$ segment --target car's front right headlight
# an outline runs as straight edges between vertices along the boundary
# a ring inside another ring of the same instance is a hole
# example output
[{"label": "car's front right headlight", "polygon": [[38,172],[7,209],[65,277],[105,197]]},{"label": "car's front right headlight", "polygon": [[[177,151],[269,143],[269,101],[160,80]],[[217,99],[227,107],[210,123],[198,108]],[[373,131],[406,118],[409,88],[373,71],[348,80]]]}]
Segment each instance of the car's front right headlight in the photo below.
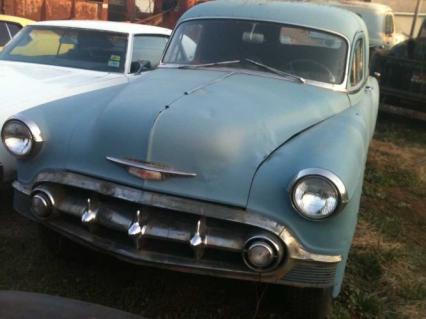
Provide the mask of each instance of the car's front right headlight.
[{"label": "car's front right headlight", "polygon": [[26,122],[23,120],[16,118],[12,118],[7,120],[3,126],[1,133],[2,140],[7,150],[13,155],[19,158],[27,157],[34,153],[38,145],[43,141],[41,137],[40,128],[33,122]]}]

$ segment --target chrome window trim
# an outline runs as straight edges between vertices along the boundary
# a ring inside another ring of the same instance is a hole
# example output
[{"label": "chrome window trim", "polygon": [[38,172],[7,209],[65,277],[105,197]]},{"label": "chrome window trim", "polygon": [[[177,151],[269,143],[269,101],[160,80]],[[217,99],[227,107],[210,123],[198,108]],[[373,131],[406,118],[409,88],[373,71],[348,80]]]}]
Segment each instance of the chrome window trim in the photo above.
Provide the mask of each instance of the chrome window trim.
[{"label": "chrome window trim", "polygon": [[35,188],[42,183],[55,183],[80,188],[134,203],[151,206],[164,209],[176,210],[180,212],[194,214],[239,223],[250,225],[264,229],[273,233],[281,239],[286,245],[288,257],[283,267],[278,268],[276,271],[278,277],[282,276],[292,268],[295,262],[300,261],[323,263],[338,263],[343,260],[341,255],[326,255],[309,252],[303,246],[286,226],[278,223],[264,216],[241,208],[231,207],[219,204],[206,202],[169,195],[146,191],[102,180],[71,172],[52,170],[40,172],[31,185],[24,185],[17,181],[13,182],[13,187],[18,191],[28,196],[30,196]]},{"label": "chrome window trim", "polygon": [[[130,73],[131,71],[131,65],[133,61],[134,47],[134,43],[136,38],[142,36],[160,37],[167,38],[168,41],[171,37],[163,34],[147,33],[131,33],[133,34],[129,34],[129,38],[128,41],[129,41],[127,49],[128,51],[126,54],[126,70],[125,74],[128,76],[135,75],[139,75],[141,74]],[[162,55],[161,58],[162,60]]]},{"label": "chrome window trim", "polygon": [[[353,43],[353,48],[351,48],[351,52],[353,53],[350,58],[348,62],[349,71],[348,74],[348,87],[347,92],[350,94],[355,93],[361,90],[366,84],[368,80],[369,76],[369,52],[368,54],[369,47],[367,47],[366,42],[366,37],[364,33],[365,32],[358,32],[355,37]],[[360,82],[353,86],[350,83],[350,78],[351,66],[354,58],[355,52],[355,50],[358,40],[362,39],[363,43],[363,51],[364,63],[363,78]]]},{"label": "chrome window trim", "polygon": [[171,35],[167,45],[164,50],[163,55],[161,59],[159,67],[164,67],[167,65],[172,65],[176,67],[180,65],[163,63],[164,58],[168,50],[176,31],[183,23],[191,21],[204,20],[236,20],[245,21],[275,23],[290,26],[310,29],[324,32],[332,34],[340,37],[345,40],[347,46],[347,50],[345,62],[345,72],[342,83],[338,84],[334,84],[306,79],[306,83],[315,86],[340,92],[348,92],[347,88],[349,76],[349,61],[351,56],[352,48],[350,40],[346,36],[341,33],[331,30],[320,28],[310,25],[287,23],[282,21],[265,19],[246,18],[242,17],[216,16],[211,16],[205,17],[188,18],[181,21],[176,25]]},{"label": "chrome window trim", "polygon": [[4,24],[5,22],[5,26],[9,36],[9,40],[13,38],[12,34],[9,27],[9,23],[5,21]]},{"label": "chrome window trim", "polygon": [[126,58],[124,70],[124,74],[127,76],[131,74],[130,72],[131,70],[131,63],[133,48],[134,34],[127,33],[127,41],[128,41],[126,50]]}]

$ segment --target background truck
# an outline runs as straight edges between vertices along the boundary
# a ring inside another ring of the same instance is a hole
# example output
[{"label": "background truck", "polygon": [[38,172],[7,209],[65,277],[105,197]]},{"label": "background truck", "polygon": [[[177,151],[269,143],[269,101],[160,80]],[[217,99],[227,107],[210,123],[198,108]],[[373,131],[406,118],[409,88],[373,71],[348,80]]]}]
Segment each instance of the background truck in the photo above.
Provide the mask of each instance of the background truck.
[{"label": "background truck", "polygon": [[420,119],[426,120],[426,20],[424,20],[417,37],[403,42],[394,47],[387,53],[375,55],[372,64],[373,72],[380,74],[380,80],[382,103],[382,109]]}]

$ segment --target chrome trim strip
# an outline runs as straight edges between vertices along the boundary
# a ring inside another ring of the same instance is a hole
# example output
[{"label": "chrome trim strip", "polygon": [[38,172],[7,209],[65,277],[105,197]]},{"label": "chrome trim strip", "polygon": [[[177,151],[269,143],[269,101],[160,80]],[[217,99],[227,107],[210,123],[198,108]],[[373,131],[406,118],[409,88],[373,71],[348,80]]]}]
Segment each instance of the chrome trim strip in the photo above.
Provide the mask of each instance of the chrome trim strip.
[{"label": "chrome trim strip", "polygon": [[156,172],[164,174],[169,175],[184,177],[194,177],[198,175],[195,173],[186,172],[178,170],[168,167],[157,164],[139,161],[108,156],[106,158],[107,160],[120,165],[130,167],[141,169],[148,171]]},{"label": "chrome trim strip", "polygon": [[15,180],[13,187],[18,191],[30,196],[33,188],[37,187],[38,184],[46,182],[61,184],[84,189],[95,192],[102,195],[109,196],[139,204],[160,208],[174,210],[184,213],[194,214],[233,222],[246,224],[265,229],[277,235],[284,242],[287,247],[288,257],[285,267],[281,267],[276,271],[280,278],[293,267],[294,261],[301,260],[322,263],[339,263],[342,259],[342,255],[325,255],[308,252],[290,231],[284,226],[266,217],[243,209],[189,199],[168,195],[145,191],[101,180],[70,172],[60,171],[43,171],[34,180],[32,185],[24,185]]}]

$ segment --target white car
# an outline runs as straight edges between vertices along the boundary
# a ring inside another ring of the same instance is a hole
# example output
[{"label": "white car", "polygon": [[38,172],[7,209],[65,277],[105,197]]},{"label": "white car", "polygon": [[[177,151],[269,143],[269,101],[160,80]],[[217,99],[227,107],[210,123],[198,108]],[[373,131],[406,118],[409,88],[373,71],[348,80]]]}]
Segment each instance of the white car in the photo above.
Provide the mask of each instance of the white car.
[{"label": "white car", "polygon": [[[153,69],[159,62],[172,30],[153,26],[117,22],[69,20],[70,21],[51,21],[41,22],[25,27],[12,41],[8,43],[0,54],[0,127],[11,116],[24,110],[41,104],[98,89],[123,84],[143,75],[143,71]],[[0,182],[9,182],[14,178],[15,165],[14,160],[0,144]]]},{"label": "white car", "polygon": [[382,4],[357,1],[340,1],[338,2],[333,2],[330,4],[353,12],[360,16],[364,21],[366,23],[370,39],[370,48],[386,49],[387,50],[399,43],[407,39],[407,36],[396,31],[395,20],[393,11],[391,7]]}]

